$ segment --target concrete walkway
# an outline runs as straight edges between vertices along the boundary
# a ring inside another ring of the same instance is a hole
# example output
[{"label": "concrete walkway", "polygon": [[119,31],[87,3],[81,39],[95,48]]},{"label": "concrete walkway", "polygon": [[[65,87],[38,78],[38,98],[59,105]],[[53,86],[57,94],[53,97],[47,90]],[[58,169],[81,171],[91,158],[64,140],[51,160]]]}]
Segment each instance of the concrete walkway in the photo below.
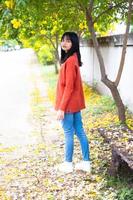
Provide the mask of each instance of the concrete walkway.
[{"label": "concrete walkway", "polygon": [[[30,123],[28,121],[28,116],[30,113],[30,95],[32,84],[29,78],[30,78],[30,71],[31,67],[30,62],[30,58],[32,61],[33,55],[29,56],[31,55],[29,54],[33,54],[32,50],[25,50],[15,51],[9,52],[0,52],[0,58],[1,62],[0,67],[0,139],[1,145],[7,146],[16,145],[21,145],[28,144],[29,142],[30,133],[31,129]],[[28,51],[28,57],[27,55],[27,51]]]},{"label": "concrete walkway", "polygon": [[[31,49],[25,49],[20,51],[12,52],[0,53],[1,65],[0,71],[1,69],[0,78],[1,82],[0,87],[1,94],[0,115],[0,200],[5,200],[9,199],[14,200],[26,200],[30,199],[41,200],[49,199],[45,193],[47,188],[48,176],[51,175],[51,168],[53,171],[53,163],[57,161],[57,153],[55,150],[54,152],[56,140],[60,146],[59,132],[58,134],[59,124],[55,117],[55,112],[47,96],[47,86],[42,79],[41,74],[41,68],[34,53]],[[45,185],[45,180],[46,182],[46,188]]]}]

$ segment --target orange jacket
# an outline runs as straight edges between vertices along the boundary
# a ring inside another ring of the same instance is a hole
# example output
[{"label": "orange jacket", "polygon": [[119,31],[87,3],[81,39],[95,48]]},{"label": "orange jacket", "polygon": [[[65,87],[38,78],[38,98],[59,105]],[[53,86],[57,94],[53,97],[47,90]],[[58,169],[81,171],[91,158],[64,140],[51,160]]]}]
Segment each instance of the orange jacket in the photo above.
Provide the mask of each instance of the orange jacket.
[{"label": "orange jacket", "polygon": [[57,110],[61,110],[67,112],[77,112],[84,108],[85,108],[84,94],[83,93],[82,83],[78,61],[77,54],[75,53],[67,59],[61,66],[60,68],[59,77],[57,85],[56,96],[55,109]]}]

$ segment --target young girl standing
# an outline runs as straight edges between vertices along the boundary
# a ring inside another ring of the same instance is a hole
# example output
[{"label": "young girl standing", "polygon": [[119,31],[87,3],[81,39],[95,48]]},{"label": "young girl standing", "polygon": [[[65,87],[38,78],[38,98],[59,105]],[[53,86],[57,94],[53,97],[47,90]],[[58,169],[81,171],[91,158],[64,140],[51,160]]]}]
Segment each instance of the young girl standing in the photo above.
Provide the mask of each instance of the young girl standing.
[{"label": "young girl standing", "polygon": [[79,47],[79,40],[77,34],[74,32],[65,32],[62,37],[61,40],[61,65],[58,82],[57,86],[56,99],[55,108],[57,111],[57,119],[60,120],[64,131],[65,139],[65,158],[63,163],[57,166],[60,171],[68,173],[73,171],[72,158],[73,160],[74,139],[74,135],[75,133],[80,142],[81,147],[82,151],[82,156],[83,160],[75,165],[75,169],[90,172],[91,167],[90,166],[90,160],[89,145],[87,137],[83,128],[83,126],[81,114],[81,109],[85,109],[85,104],[82,85],[82,81],[81,79],[79,66],[81,66],[81,59]]}]

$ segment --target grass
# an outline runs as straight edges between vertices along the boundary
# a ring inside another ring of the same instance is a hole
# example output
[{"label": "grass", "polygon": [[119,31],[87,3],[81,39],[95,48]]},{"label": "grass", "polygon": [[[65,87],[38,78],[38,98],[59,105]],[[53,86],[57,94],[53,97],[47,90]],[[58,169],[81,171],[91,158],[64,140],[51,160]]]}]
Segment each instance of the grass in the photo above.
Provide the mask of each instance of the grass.
[{"label": "grass", "polygon": [[106,186],[107,188],[114,187],[116,188],[118,192],[117,193],[117,199],[120,200],[133,200],[133,188],[129,187],[129,185],[127,181],[127,179],[117,176],[118,177],[108,177],[107,185]]},{"label": "grass", "polygon": [[119,200],[133,200],[133,189],[129,190],[128,188],[124,188],[118,192],[118,197],[117,195],[118,199]]}]

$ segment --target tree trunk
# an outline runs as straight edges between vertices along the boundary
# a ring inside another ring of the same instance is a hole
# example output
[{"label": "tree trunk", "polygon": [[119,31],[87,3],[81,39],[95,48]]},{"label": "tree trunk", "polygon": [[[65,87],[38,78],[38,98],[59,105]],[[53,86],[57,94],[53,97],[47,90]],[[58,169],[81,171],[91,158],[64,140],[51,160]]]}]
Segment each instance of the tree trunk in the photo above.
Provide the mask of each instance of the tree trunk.
[{"label": "tree trunk", "polygon": [[54,42],[52,39],[52,37],[48,37],[47,35],[40,35],[42,36],[46,38],[46,39],[50,41],[51,45],[53,46],[54,52],[54,59],[55,73],[58,74],[58,70],[59,60],[58,45],[58,33],[56,33]]},{"label": "tree trunk", "polygon": [[110,89],[115,102],[117,107],[119,120],[122,124],[126,124],[126,118],[125,111],[125,107],[122,101],[121,97],[117,88],[114,83],[113,85]]},{"label": "tree trunk", "polygon": [[101,74],[101,80],[110,90],[116,104],[118,112],[118,116],[121,123],[125,124],[126,123],[125,108],[121,98],[118,90],[116,84],[115,86],[115,82],[113,82],[110,80],[108,78],[106,74],[104,61],[101,53],[97,39],[95,34],[93,21],[90,13],[87,8],[86,11],[86,19],[88,23],[88,28],[91,34],[91,36],[93,41],[94,47],[96,51],[97,57],[99,62]]},{"label": "tree trunk", "polygon": [[125,124],[126,122],[125,107],[123,103],[120,95],[116,85],[115,86],[115,82],[110,81],[107,77],[101,81],[110,89],[110,90],[114,100],[117,107],[119,120],[122,124]]},{"label": "tree trunk", "polygon": [[58,34],[56,34],[56,43],[55,56],[55,73],[58,74],[59,58],[58,47]]},{"label": "tree trunk", "polygon": [[58,70],[59,62],[59,58],[58,49],[56,49],[55,54],[55,73],[58,74]]},{"label": "tree trunk", "polygon": [[58,63],[55,59],[55,74],[58,74]]}]

